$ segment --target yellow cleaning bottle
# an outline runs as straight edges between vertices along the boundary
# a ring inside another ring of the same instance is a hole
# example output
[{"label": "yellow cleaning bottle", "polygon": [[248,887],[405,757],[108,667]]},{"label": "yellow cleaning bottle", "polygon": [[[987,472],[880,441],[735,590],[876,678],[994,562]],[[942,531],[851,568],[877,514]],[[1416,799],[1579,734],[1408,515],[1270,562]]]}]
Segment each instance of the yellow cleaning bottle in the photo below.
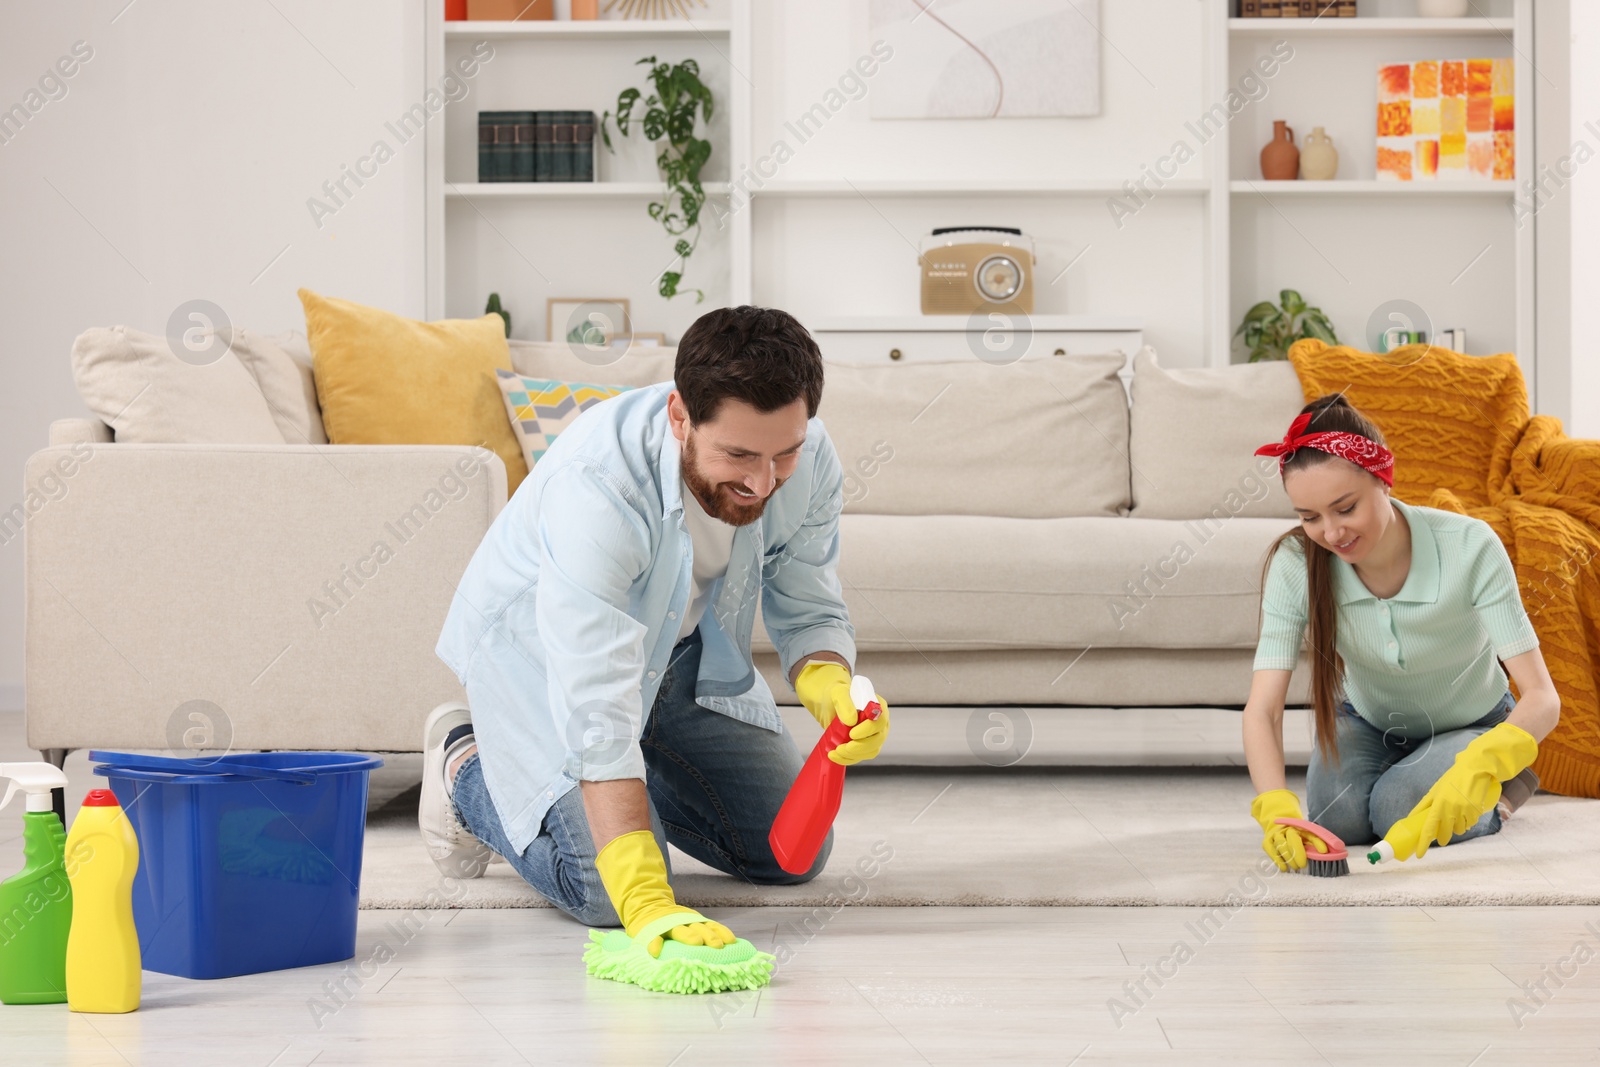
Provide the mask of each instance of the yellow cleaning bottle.
[{"label": "yellow cleaning bottle", "polygon": [[68,940],[65,972],[68,1004],[72,1011],[95,1013],[126,1013],[138,1008],[141,992],[141,956],[132,910],[132,887],[138,863],[138,841],[112,790],[95,789],[87,795],[66,839],[66,864],[73,894],[73,916]]}]

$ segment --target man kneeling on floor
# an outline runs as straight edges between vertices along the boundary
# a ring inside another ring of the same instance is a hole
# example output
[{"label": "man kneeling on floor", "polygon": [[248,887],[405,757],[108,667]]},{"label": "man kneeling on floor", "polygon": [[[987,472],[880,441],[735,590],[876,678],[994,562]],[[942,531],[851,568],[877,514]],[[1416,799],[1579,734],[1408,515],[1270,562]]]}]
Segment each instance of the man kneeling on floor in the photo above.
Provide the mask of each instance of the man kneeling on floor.
[{"label": "man kneeling on floor", "polygon": [[[745,306],[708,312],[682,336],[673,381],[623,393],[583,413],[548,450],[488,531],[460,583],[436,650],[466,688],[469,705],[442,705],[428,718],[420,822],[430,852],[441,870],[455,877],[481,876],[493,850],[556,907],[590,926],[623,926],[629,935],[675,912],[666,844],[752,884],[799,884],[819,874],[831,850],[831,834],[809,872],[783,872],[768,845],[768,830],[803,761],[749,652],[758,594],[765,624],[800,701],[825,728],[837,715],[856,725],[831,758],[844,765],[877,756],[888,733],[888,716],[859,722],[849,694],[854,638],[836,574],[842,468],[816,413],[824,382],[821,354],[807,331],[785,312]],[[719,922],[703,921],[672,927],[667,938],[719,948],[735,936]]]}]

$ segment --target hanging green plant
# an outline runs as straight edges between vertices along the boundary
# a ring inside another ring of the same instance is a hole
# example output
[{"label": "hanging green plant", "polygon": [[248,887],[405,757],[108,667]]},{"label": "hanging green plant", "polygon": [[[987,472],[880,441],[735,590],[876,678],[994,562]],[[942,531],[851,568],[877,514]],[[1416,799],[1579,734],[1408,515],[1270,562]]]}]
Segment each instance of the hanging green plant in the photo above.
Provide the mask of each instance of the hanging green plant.
[{"label": "hanging green plant", "polygon": [[1298,291],[1286,289],[1280,292],[1281,307],[1266,301],[1259,302],[1247,311],[1234,336],[1242,337],[1244,346],[1249,350],[1249,362],[1287,359],[1288,348],[1296,341],[1307,338],[1317,338],[1331,345],[1339,344],[1331,324],[1320,308],[1307,306]]},{"label": "hanging green plant", "polygon": [[694,135],[697,115],[702,125],[709,122],[715,108],[712,93],[700,80],[698,64],[691,58],[670,66],[653,56],[640,59],[636,65],[647,65],[654,91],[645,97],[639,88],[627,88],[618,95],[616,113],[606,112],[601,121],[602,138],[607,148],[615,153],[607,124],[614,121],[620,135],[628,136],[641,95],[646,111],[636,120],[651,143],[665,141],[655,159],[666,187],[666,196],[649,204],[648,212],[675,239],[674,252],[684,263],[680,269],[662,273],[658,292],[668,300],[681,293],[694,292],[697,304],[705,297],[701,289],[678,289],[688,260],[697,246],[701,231],[700,217],[706,196],[699,176],[713,149],[709,141]]}]

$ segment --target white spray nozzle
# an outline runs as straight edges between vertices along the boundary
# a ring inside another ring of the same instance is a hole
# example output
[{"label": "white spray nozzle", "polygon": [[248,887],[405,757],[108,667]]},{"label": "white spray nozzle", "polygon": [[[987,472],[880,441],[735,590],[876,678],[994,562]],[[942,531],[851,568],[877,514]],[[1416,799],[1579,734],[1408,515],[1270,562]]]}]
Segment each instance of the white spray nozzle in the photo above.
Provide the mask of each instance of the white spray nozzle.
[{"label": "white spray nozzle", "polygon": [[65,788],[68,783],[64,773],[52,764],[41,762],[0,763],[0,778],[10,779],[10,783],[0,803],[0,809],[4,809],[17,791],[21,790],[27,793],[27,811],[32,812],[54,811],[51,791],[56,788]]},{"label": "white spray nozzle", "polygon": [[1375,865],[1382,862],[1392,861],[1395,856],[1393,846],[1386,840],[1381,840],[1368,852],[1367,856],[1369,863]]},{"label": "white spray nozzle", "polygon": [[875,702],[876,698],[875,688],[864,675],[854,675],[850,685],[850,692],[852,703],[858,712],[864,711],[869,704]]}]

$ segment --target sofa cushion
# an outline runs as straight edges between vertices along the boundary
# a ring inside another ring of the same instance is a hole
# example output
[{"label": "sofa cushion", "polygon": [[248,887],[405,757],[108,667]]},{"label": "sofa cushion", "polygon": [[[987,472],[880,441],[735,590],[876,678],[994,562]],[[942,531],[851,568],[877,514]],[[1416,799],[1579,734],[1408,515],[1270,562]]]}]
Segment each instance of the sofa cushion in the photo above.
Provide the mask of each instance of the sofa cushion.
[{"label": "sofa cushion", "polygon": [[[166,338],[122,326],[88,329],[75,340],[71,358],[74,381],[84,402],[100,420],[112,428],[118,442],[158,444],[283,444],[283,437],[254,378],[224,339],[198,336],[202,351],[180,360]],[[217,353],[208,348],[212,339],[220,347]]]},{"label": "sofa cushion", "polygon": [[600,385],[580,382],[566,382],[525,377],[510,371],[496,370],[497,376],[511,424],[530,471],[562,432],[584,411],[632,387]]},{"label": "sofa cushion", "polygon": [[[938,649],[1255,648],[1258,632],[1261,571],[1270,544],[1295,523],[1283,519],[1238,518],[1184,521],[1091,517],[1038,520],[968,516],[842,515],[839,578],[862,651],[929,651]],[[771,648],[764,635],[757,648]]]},{"label": "sofa cushion", "polygon": [[589,382],[638,387],[673,380],[676,347],[636,346],[623,351],[594,352],[562,342],[537,342],[510,340],[509,347],[513,370],[528,377],[551,380]]},{"label": "sofa cushion", "polygon": [[507,470],[508,492],[514,492],[528,471],[508,419],[493,370],[512,369],[501,316],[490,313],[474,320],[417,321],[374,308],[300,289],[318,394],[328,439],[335,444],[453,444],[486,446],[500,456]]},{"label": "sofa cushion", "polygon": [[255,380],[286,444],[328,444],[316,393],[310,351],[304,336],[294,332],[269,336],[229,326],[217,331],[229,341],[231,349]]},{"label": "sofa cushion", "polygon": [[1379,427],[1395,457],[1393,493],[1401,501],[1425,506],[1435,489],[1449,489],[1468,508],[1489,506],[1489,474],[1509,469],[1510,455],[1530,417],[1525,383],[1514,354],[1473,357],[1426,345],[1404,346],[1382,356],[1308,339],[1291,345],[1289,359],[1298,374],[1305,401],[1338,392]]},{"label": "sofa cushion", "polygon": [[1295,518],[1295,513],[1277,477],[1277,460],[1252,455],[1258,446],[1280,439],[1305,402],[1293,367],[1283,361],[1205,369],[1165,369],[1159,365],[1155,351],[1147,346],[1135,356],[1132,386],[1130,450],[1134,518],[1187,519],[1221,513],[1262,518]]},{"label": "sofa cushion", "polygon": [[1125,394],[1117,375],[1126,358],[1118,354],[1044,358],[997,366],[980,360],[881,366],[829,363],[819,412],[845,470],[844,509],[853,514],[1002,516],[1020,518],[1117,515],[1128,507],[1128,415]]}]

